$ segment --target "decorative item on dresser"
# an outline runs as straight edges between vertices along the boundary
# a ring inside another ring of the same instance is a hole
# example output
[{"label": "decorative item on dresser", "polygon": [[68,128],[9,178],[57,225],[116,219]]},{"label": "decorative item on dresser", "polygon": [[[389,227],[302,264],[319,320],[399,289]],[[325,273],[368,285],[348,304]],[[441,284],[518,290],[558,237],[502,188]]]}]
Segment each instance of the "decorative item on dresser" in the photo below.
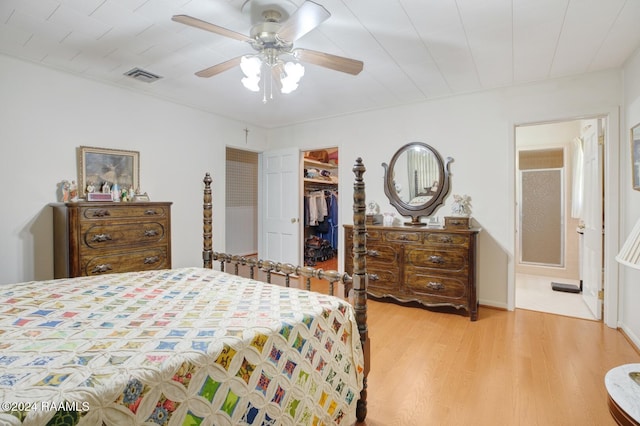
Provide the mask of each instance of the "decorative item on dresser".
[{"label": "decorative item on dresser", "polygon": [[54,224],[54,278],[62,278],[97,275],[107,273],[139,271],[171,268],[171,247],[170,214],[171,202],[149,202],[139,203],[103,202],[98,203],[80,202],[76,203],[52,203]]},{"label": "decorative item on dresser", "polygon": [[[466,310],[472,322],[478,319],[478,301],[476,287],[476,239],[479,229],[458,227],[451,229],[430,229],[411,227],[367,226],[367,272],[373,276],[377,276],[377,280],[369,282],[368,294],[380,298],[389,297],[401,302],[417,302],[428,307],[450,307]],[[351,225],[345,225],[345,271],[349,274],[353,267],[350,255],[353,229]]]},{"label": "decorative item on dresser", "polygon": [[138,151],[121,150],[83,146],[78,148],[78,178],[80,192],[79,196],[84,197],[93,190],[97,190],[99,184],[103,192],[108,192],[112,185],[116,185],[120,188],[130,190],[132,187],[134,191],[139,188],[139,162],[140,155]]},{"label": "decorative item on dresser", "polygon": [[471,225],[470,221],[470,217],[455,217],[447,216],[443,219],[445,219],[445,228],[450,229],[469,229]]}]

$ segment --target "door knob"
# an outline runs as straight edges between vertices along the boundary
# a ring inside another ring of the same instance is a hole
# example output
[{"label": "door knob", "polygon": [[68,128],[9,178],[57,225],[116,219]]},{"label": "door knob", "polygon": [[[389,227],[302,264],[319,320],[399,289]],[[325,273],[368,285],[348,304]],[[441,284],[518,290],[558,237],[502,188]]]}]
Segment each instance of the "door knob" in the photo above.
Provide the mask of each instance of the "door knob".
[{"label": "door knob", "polygon": [[291,223],[296,223],[297,221],[297,219],[295,218],[291,218]]}]

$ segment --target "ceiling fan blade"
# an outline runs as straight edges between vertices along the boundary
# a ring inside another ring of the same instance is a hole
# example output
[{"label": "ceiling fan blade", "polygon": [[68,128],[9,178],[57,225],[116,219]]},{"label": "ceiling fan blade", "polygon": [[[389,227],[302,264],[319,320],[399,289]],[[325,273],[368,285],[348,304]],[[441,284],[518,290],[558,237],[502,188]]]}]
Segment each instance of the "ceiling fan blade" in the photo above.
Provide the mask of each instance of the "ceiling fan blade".
[{"label": "ceiling fan blade", "polygon": [[278,33],[278,37],[283,40],[289,42],[293,42],[318,26],[332,15],[323,6],[308,0],[307,0],[290,16],[288,20],[284,22]]},{"label": "ceiling fan blade", "polygon": [[218,34],[227,37],[242,41],[250,42],[252,39],[247,36],[242,34],[196,18],[186,15],[175,15],[171,17],[173,21]]},{"label": "ceiling fan blade", "polygon": [[294,55],[301,61],[313,64],[334,70],[354,75],[359,74],[362,70],[364,65],[362,61],[356,60],[322,52],[299,48],[293,50]]},{"label": "ceiling fan blade", "polygon": [[210,67],[202,70],[195,73],[197,76],[207,78],[219,74],[232,68],[240,65],[241,60],[242,56],[241,56],[226,61]]}]

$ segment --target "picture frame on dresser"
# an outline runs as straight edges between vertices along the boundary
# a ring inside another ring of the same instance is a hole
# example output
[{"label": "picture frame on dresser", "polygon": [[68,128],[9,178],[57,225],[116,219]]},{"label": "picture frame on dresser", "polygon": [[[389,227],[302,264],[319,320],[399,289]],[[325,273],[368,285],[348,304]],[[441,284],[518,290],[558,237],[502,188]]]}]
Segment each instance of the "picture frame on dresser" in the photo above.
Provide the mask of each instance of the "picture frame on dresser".
[{"label": "picture frame on dresser", "polygon": [[632,179],[632,185],[634,190],[640,191],[640,123],[631,128],[631,157]]},{"label": "picture frame on dresser", "polygon": [[139,163],[140,153],[136,151],[85,146],[78,147],[78,178],[80,197],[86,197],[86,189],[89,184],[99,189],[105,182],[110,186],[117,183],[121,188],[125,187],[134,189],[139,189]]}]

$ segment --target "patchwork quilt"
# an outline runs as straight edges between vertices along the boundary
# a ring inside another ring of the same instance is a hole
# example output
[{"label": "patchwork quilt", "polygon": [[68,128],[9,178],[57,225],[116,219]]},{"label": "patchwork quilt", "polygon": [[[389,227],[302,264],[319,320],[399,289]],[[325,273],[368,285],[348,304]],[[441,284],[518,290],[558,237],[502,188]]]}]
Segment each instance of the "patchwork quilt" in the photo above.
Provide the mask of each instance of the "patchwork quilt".
[{"label": "patchwork quilt", "polygon": [[21,425],[63,424],[68,425],[322,425],[355,423],[355,408],[362,386],[364,360],[353,309],[347,302],[335,297],[268,284],[209,269],[185,268],[23,283],[0,287],[0,424]]}]

